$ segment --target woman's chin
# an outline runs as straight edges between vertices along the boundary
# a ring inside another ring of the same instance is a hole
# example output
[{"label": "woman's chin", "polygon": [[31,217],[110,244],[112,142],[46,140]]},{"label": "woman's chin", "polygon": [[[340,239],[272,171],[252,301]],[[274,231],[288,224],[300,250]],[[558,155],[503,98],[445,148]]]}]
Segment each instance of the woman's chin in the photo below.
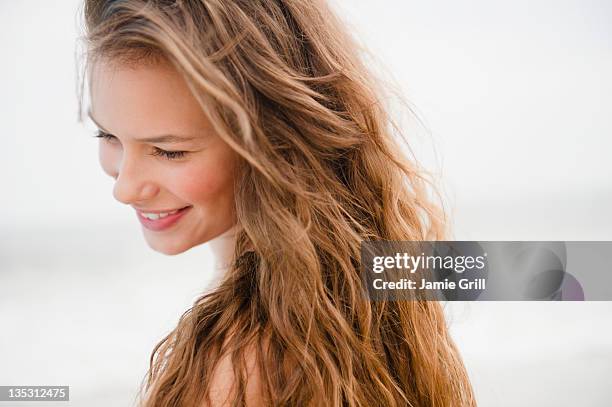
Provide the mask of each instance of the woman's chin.
[{"label": "woman's chin", "polygon": [[171,239],[165,239],[158,237],[153,237],[149,236],[147,232],[145,232],[145,239],[149,247],[153,250],[159,253],[171,256],[180,254],[186,251],[192,247],[184,243],[186,242],[176,242]]}]

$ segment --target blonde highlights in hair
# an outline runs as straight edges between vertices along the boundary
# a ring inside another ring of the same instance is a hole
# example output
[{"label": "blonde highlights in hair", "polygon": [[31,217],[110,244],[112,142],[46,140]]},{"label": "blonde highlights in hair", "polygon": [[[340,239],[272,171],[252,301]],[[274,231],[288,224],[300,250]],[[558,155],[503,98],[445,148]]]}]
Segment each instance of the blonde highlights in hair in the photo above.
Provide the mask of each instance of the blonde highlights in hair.
[{"label": "blonde highlights in hair", "polygon": [[265,406],[414,406],[461,407],[476,406],[466,371],[447,329],[441,305],[434,301],[405,301],[369,302],[360,275],[360,243],[364,240],[434,240],[446,238],[444,214],[429,197],[427,176],[416,164],[402,156],[376,84],[360,60],[357,47],[323,0],[84,0],[88,64],[104,57],[123,64],[170,62],[184,78],[218,134],[242,159],[235,187],[235,211],[240,230],[235,246],[235,261],[218,287],[197,299],[176,326],[154,349],[141,401],[143,407],[200,406],[210,400],[211,380],[222,357],[229,355],[234,378],[229,400],[232,406],[244,405],[248,379],[247,355],[253,355]]}]

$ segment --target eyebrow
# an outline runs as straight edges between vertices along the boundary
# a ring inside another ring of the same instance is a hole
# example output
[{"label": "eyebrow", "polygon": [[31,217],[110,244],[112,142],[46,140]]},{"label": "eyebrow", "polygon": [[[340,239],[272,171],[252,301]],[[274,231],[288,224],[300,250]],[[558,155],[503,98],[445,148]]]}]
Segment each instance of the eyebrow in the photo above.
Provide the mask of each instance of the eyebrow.
[{"label": "eyebrow", "polygon": [[[162,135],[144,138],[139,138],[134,140],[141,142],[156,143],[176,143],[194,140],[199,137],[191,136],[181,136],[170,134]],[[99,124],[93,116],[90,109],[87,111],[88,115],[91,120],[103,131],[109,134],[113,133],[108,131],[105,128]]]}]

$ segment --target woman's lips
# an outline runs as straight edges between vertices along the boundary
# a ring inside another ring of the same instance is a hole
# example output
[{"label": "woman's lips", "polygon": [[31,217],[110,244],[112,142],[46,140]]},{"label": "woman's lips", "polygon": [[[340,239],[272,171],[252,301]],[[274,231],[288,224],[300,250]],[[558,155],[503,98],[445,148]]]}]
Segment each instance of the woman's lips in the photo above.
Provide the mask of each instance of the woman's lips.
[{"label": "woman's lips", "polygon": [[156,213],[152,212],[141,211],[137,210],[137,216],[142,225],[146,228],[153,231],[161,231],[169,228],[178,222],[189,210],[193,206],[188,206],[178,210],[175,214],[169,214],[163,218],[159,217],[158,219],[150,219],[143,216],[143,213]]}]

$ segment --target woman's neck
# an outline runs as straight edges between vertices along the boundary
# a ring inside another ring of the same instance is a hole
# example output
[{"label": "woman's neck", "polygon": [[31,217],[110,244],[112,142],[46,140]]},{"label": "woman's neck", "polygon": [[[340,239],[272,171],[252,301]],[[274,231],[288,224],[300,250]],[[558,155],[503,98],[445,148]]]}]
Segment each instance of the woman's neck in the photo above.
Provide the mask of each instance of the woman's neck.
[{"label": "woman's neck", "polygon": [[238,230],[238,225],[234,225],[226,231],[209,241],[210,247],[215,258],[215,270],[224,272],[228,270],[231,264],[235,260],[233,259],[234,253],[234,248]]}]

